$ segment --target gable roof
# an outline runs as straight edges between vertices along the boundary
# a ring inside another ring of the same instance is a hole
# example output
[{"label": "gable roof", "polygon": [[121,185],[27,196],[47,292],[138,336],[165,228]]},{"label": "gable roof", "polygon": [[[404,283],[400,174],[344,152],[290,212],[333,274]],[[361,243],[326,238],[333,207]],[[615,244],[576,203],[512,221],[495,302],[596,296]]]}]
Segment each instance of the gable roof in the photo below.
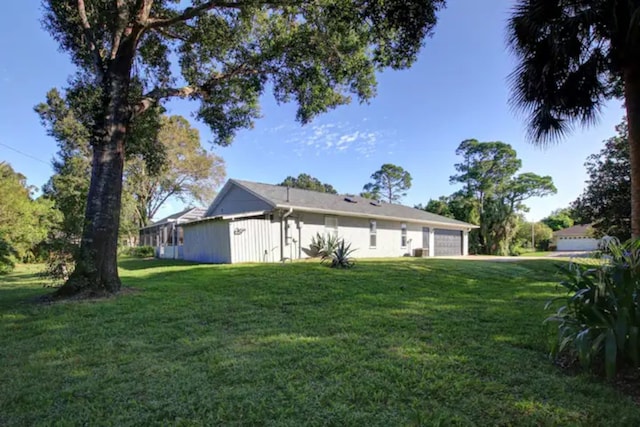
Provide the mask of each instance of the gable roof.
[{"label": "gable roof", "polygon": [[206,209],[198,207],[191,207],[181,211],[168,216],[143,228],[149,228],[154,227],[165,224],[171,222],[184,222],[199,219],[206,213]]},{"label": "gable roof", "polygon": [[212,206],[221,201],[230,186],[235,185],[239,186],[270,205],[274,208],[291,209],[310,212],[341,214],[349,216],[355,216],[375,218],[388,218],[398,220],[424,222],[469,228],[477,228],[477,226],[407,206],[376,201],[357,196],[338,195],[307,190],[241,180],[230,179]]},{"label": "gable roof", "polygon": [[583,237],[585,236],[589,236],[592,230],[592,224],[584,224],[582,225],[575,225],[571,227],[559,230],[554,232],[554,236],[558,236],[562,237],[569,236],[579,236]]}]

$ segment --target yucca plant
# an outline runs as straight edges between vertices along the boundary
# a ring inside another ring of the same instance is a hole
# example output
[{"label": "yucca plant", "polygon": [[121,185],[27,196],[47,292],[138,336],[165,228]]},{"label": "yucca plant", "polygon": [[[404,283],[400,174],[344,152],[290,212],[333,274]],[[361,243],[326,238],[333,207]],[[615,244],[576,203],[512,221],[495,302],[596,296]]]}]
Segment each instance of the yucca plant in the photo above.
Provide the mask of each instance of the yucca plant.
[{"label": "yucca plant", "polygon": [[[609,259],[595,268],[574,263],[567,267],[560,267],[566,278],[560,283],[569,293],[568,297],[563,297],[564,303],[555,314],[545,321],[558,324],[557,337],[552,347],[552,355],[567,354],[575,356],[584,367],[592,366],[594,362],[604,363],[607,378],[612,378],[620,367],[626,365],[638,366],[640,355],[639,347],[640,321],[639,291],[640,287],[640,240],[633,240],[622,244],[614,240],[608,244]],[[548,308],[555,299],[546,304]]]},{"label": "yucca plant", "polygon": [[337,235],[327,234],[325,235],[318,233],[312,237],[310,245],[311,254],[315,257],[319,257],[325,259],[331,256],[338,246],[340,240]]},{"label": "yucca plant", "polygon": [[351,255],[357,249],[351,249],[351,244],[346,244],[344,240],[340,240],[337,246],[333,252],[329,256],[323,257],[323,264],[325,261],[331,263],[328,265],[332,268],[352,268],[355,264]]}]

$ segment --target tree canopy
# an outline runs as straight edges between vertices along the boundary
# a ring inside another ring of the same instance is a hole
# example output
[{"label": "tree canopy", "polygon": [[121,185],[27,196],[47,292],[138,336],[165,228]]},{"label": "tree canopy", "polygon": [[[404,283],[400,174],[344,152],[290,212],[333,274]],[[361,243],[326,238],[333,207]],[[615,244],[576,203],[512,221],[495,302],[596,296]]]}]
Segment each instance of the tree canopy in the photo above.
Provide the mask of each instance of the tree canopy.
[{"label": "tree canopy", "polygon": [[51,202],[41,197],[34,200],[32,196],[33,188],[28,187],[25,176],[16,172],[8,163],[0,162],[0,273],[8,271],[12,268],[14,260],[24,261],[35,256],[33,252],[36,246],[46,239],[49,233],[60,220],[60,213],[54,209]]},{"label": "tree canopy", "polygon": [[629,156],[629,145],[627,139],[627,125],[626,120],[616,127],[618,134],[604,142],[604,146],[601,151],[588,157],[585,165],[589,177],[582,195],[572,203],[571,208],[583,223],[593,223],[593,227],[599,235],[608,235],[615,236],[623,240],[628,239],[631,235],[630,219],[631,211],[631,170]]},{"label": "tree canopy", "polygon": [[324,193],[337,194],[337,192],[333,186],[329,184],[323,183],[318,179],[310,175],[304,173],[300,173],[297,177],[289,176],[282,181],[279,185],[283,186],[287,186],[293,188],[297,188],[320,192]]},{"label": "tree canopy", "polygon": [[557,192],[551,177],[538,175],[533,173],[523,173],[516,175],[522,165],[515,150],[508,144],[501,142],[481,142],[474,139],[462,141],[455,153],[463,158],[455,167],[457,174],[450,177],[451,184],[462,184],[462,189],[447,197],[441,197],[437,200],[430,200],[424,209],[429,211],[481,226],[470,233],[470,250],[482,253],[504,255],[509,253],[519,226],[519,214],[527,210],[525,201],[534,197],[541,197]]},{"label": "tree canopy", "polygon": [[372,182],[366,184],[363,188],[362,196],[364,197],[383,200],[389,203],[395,203],[401,200],[402,197],[406,196],[406,192],[411,186],[412,178],[409,172],[405,171],[402,167],[392,164],[383,164],[380,169],[371,175]]},{"label": "tree canopy", "polygon": [[188,203],[210,204],[217,190],[223,182],[226,175],[224,161],[219,157],[206,151],[201,145],[199,133],[183,116],[161,116],[160,127],[154,143],[163,147],[164,161],[156,171],[150,168],[142,155],[130,160],[125,167],[125,191],[131,194],[135,202],[135,213],[139,227],[145,227],[168,199],[175,198]]},{"label": "tree canopy", "polygon": [[573,226],[575,222],[574,215],[571,208],[567,208],[563,209],[559,209],[555,210],[548,216],[540,221],[550,227],[552,231],[556,231]]}]

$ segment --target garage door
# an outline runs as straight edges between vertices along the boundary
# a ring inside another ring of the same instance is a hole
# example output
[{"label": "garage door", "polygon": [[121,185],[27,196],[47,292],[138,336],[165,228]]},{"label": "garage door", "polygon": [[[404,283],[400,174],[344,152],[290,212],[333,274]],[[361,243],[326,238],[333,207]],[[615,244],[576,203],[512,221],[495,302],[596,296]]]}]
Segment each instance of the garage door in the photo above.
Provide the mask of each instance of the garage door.
[{"label": "garage door", "polygon": [[434,248],[435,256],[453,256],[462,255],[462,231],[457,230],[435,229],[434,232]]},{"label": "garage door", "polygon": [[559,237],[557,244],[557,251],[590,251],[597,250],[598,246],[598,240],[589,238],[567,237]]}]

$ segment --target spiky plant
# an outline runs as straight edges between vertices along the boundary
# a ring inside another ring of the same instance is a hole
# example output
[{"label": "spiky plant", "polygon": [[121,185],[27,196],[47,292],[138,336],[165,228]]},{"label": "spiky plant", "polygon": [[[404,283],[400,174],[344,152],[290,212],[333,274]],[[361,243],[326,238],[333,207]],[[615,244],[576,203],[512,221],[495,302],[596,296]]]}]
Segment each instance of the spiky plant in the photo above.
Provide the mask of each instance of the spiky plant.
[{"label": "spiky plant", "polygon": [[340,240],[337,246],[333,252],[328,256],[324,258],[322,262],[329,262],[329,266],[332,268],[351,268],[356,264],[351,256],[357,249],[351,249],[351,244],[346,244],[344,240]]}]

